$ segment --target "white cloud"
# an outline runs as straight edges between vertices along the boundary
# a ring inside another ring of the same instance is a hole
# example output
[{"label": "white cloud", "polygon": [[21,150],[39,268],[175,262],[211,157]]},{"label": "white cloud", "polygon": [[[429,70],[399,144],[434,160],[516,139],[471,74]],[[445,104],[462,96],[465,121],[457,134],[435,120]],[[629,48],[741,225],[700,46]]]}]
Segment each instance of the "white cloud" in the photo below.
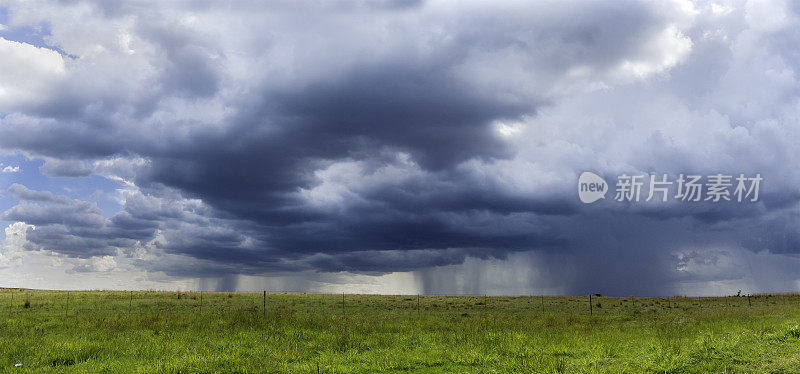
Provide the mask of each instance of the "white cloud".
[{"label": "white cloud", "polygon": [[20,167],[18,166],[12,166],[10,165],[3,168],[2,169],[2,173],[16,173],[21,171]]},{"label": "white cloud", "polygon": [[622,62],[618,69],[619,79],[624,81],[628,77],[632,77],[640,79],[645,78],[651,75],[663,72],[683,61],[691,51],[693,43],[691,39],[685,35],[674,25],[670,25],[663,30],[659,35],[651,40],[643,50],[642,54],[632,59],[627,59]]},{"label": "white cloud", "polygon": [[73,270],[80,272],[108,272],[117,269],[118,265],[114,257],[112,256],[97,256],[86,260],[70,259],[74,262],[80,262],[74,266]]},{"label": "white cloud", "polygon": [[17,106],[35,102],[65,75],[66,70],[64,61],[61,55],[53,50],[34,46],[30,44],[8,40],[0,37],[0,94],[0,111],[13,111]]},{"label": "white cloud", "polygon": [[5,238],[0,245],[0,268],[8,266],[12,264],[19,264],[19,261],[26,249],[25,247],[28,243],[26,239],[26,233],[29,228],[34,228],[34,226],[19,222],[15,222],[5,228]]}]

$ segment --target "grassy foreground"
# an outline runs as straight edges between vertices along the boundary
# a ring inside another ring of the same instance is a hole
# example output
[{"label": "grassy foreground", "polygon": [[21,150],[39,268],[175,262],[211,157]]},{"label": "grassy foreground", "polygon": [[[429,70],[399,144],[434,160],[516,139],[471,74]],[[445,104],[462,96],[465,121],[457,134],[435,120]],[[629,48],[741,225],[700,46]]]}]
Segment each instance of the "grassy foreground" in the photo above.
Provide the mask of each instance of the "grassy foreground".
[{"label": "grassy foreground", "polygon": [[516,297],[408,296],[289,294],[233,293],[202,293],[188,293],[166,292],[68,292],[0,289],[0,372],[156,372],[179,373],[227,372],[353,373],[440,372],[698,373],[713,372],[800,372],[800,295],[759,295],[748,301],[747,297],[707,298],[627,298],[593,297],[590,316],[588,297]]}]

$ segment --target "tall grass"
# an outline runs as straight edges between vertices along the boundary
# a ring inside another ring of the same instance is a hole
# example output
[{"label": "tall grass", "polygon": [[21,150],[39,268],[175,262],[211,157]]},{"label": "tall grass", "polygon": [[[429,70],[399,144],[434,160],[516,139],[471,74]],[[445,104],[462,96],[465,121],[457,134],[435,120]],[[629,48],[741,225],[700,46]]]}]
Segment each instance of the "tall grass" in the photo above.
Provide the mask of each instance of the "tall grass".
[{"label": "tall grass", "polygon": [[198,292],[123,292],[90,291],[65,293],[54,291],[13,290],[27,301],[10,307],[10,290],[0,290],[0,371],[41,372],[164,372],[168,373],[241,372],[337,373],[464,372],[557,372],[600,373],[637,372],[699,373],[712,372],[794,372],[800,365],[800,295],[758,295],[749,307],[746,298],[631,298],[593,297],[593,303],[601,304],[590,317],[588,297],[492,297],[434,296],[418,296],[390,295],[346,295],[343,308],[341,295],[309,294],[268,294],[264,311],[262,293],[204,293],[202,310]]}]

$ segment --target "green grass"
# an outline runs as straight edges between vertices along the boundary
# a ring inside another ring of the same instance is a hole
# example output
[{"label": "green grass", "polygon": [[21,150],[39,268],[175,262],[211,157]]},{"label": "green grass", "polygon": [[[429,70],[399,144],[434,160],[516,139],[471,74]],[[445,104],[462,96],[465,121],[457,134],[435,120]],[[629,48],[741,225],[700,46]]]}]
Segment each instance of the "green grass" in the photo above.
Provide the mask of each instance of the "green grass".
[{"label": "green grass", "polygon": [[717,372],[800,373],[800,295],[760,295],[752,298],[750,307],[746,297],[708,298],[627,298],[593,297],[593,315],[589,315],[588,297],[500,297],[412,296],[346,295],[343,308],[341,295],[305,294],[267,294],[265,310],[261,293],[203,293],[201,309],[199,293],[152,292],[118,292],[96,291],[73,292],[13,290],[14,304],[10,307],[12,290],[0,290],[0,372],[87,372],[192,373],[215,372],[365,373],[514,372],[621,373],[696,373]]}]

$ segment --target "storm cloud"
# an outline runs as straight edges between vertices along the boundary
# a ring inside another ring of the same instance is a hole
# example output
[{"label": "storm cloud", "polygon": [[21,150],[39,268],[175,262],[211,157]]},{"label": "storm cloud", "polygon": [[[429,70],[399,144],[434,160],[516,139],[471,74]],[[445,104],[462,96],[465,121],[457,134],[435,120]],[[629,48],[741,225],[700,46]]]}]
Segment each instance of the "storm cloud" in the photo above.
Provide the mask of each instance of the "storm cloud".
[{"label": "storm cloud", "polygon": [[[14,181],[6,192],[20,202],[1,214],[5,222],[26,224],[25,248],[84,260],[75,272],[114,271],[116,258],[127,258],[139,269],[192,278],[307,272],[373,274],[419,272],[425,292],[475,292],[504,288],[491,279],[453,280],[447,271],[482,273],[469,267],[476,261],[511,267],[526,263],[531,275],[507,281],[511,294],[529,286],[569,293],[663,294],[687,290],[686,284],[744,278],[735,261],[715,267],[715,259],[757,254],[792,258],[800,253],[800,180],[797,57],[799,10],[784,2],[480,2],[415,1],[239,2],[232,6],[201,2],[147,3],[66,2],[35,5],[12,1],[6,6],[0,29],[0,89],[0,151],[45,161],[39,172],[50,178],[102,177],[118,183],[119,212],[104,211],[94,202]],[[607,199],[585,206],[576,197],[577,176],[586,169],[599,172],[614,186],[616,175],[759,174],[764,177],[758,202],[680,202],[627,204]],[[800,272],[782,267],[780,287],[798,287]]]}]

